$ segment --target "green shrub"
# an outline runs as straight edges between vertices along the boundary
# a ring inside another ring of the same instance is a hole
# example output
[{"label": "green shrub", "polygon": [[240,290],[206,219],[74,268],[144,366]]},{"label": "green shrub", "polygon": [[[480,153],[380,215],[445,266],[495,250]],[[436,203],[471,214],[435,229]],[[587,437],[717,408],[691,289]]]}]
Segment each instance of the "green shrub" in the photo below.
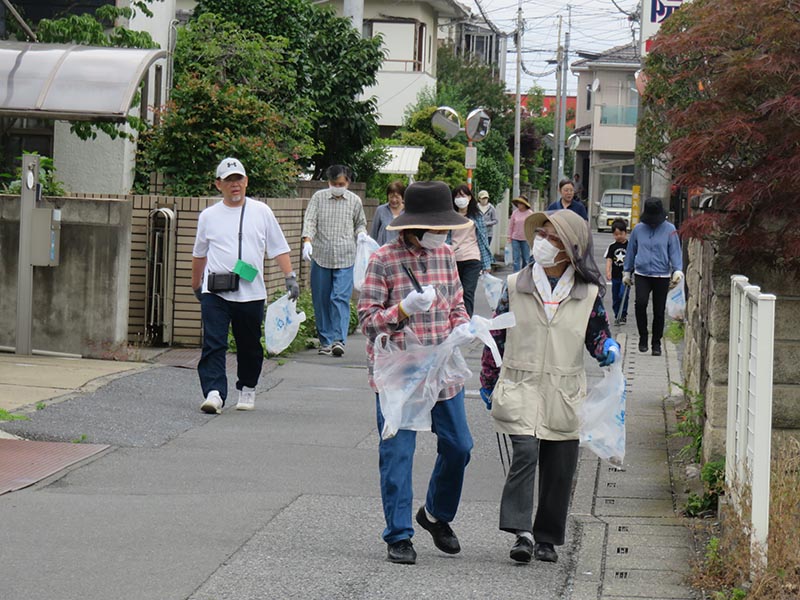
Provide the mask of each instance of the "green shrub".
[{"label": "green shrub", "polygon": [[684,339],[685,329],[684,321],[678,321],[672,320],[668,324],[664,333],[664,337],[674,344],[680,343]]}]

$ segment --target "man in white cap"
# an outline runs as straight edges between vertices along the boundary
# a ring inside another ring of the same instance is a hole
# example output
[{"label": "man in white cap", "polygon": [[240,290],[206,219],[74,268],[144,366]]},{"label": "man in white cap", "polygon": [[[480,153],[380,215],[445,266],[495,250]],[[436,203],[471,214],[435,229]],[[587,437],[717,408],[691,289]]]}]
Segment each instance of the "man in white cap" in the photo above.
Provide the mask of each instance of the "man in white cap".
[{"label": "man in white cap", "polygon": [[284,274],[286,289],[294,300],[299,294],[299,287],[290,260],[290,248],[272,211],[266,204],[246,197],[248,179],[242,163],[237,158],[225,158],[217,167],[215,185],[222,195],[222,201],[203,210],[200,215],[193,252],[191,286],[200,303],[203,326],[203,348],[198,371],[204,399],[200,408],[204,413],[220,414],[227,396],[226,357],[229,327],[231,325],[237,348],[237,370],[238,410],[253,410],[255,406],[255,390],[263,364],[261,333],[266,295],[263,270],[265,253],[270,258],[274,258]]}]

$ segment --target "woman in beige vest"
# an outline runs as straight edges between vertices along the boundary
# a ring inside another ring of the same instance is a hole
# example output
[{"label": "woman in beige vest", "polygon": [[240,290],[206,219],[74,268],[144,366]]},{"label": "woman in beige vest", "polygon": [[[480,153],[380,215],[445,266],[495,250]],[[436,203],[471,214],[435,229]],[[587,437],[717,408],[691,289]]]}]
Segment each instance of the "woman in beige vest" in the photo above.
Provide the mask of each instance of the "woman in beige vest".
[{"label": "woman in beige vest", "polygon": [[[583,347],[605,367],[619,358],[619,345],[611,337],[608,320],[602,301],[605,284],[593,259],[588,223],[572,210],[533,213],[525,222],[526,235],[532,246],[534,262],[509,277],[496,314],[512,311],[516,317],[517,327],[495,333],[495,338],[503,355],[503,368],[497,368],[488,347],[483,353],[481,380],[481,395],[490,407],[496,430],[511,437],[513,456],[501,499],[500,529],[517,535],[509,557],[518,562],[528,562],[532,559],[556,563],[558,556],[553,546],[563,545],[572,483],[577,464],[579,440],[578,411],[586,395],[586,381],[583,363]],[[537,513],[533,522],[534,481],[538,464],[540,480]]]}]

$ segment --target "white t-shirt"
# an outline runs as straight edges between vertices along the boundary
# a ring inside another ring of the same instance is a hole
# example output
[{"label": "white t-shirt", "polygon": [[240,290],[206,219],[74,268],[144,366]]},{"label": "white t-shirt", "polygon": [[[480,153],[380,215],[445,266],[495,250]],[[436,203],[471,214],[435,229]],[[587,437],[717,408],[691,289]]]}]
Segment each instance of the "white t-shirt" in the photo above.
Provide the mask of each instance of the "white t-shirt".
[{"label": "white t-shirt", "polygon": [[[244,302],[267,299],[263,273],[264,255],[271,259],[290,250],[283,233],[271,209],[264,203],[247,198],[242,229],[242,260],[257,268],[258,274],[251,283],[241,277],[238,291],[216,292],[219,296],[229,301]],[[221,201],[201,211],[199,218],[197,232],[192,255],[197,258],[208,258],[203,280],[203,293],[207,292],[208,273],[224,273],[232,271],[238,259],[238,236],[241,207],[228,207]]]}]

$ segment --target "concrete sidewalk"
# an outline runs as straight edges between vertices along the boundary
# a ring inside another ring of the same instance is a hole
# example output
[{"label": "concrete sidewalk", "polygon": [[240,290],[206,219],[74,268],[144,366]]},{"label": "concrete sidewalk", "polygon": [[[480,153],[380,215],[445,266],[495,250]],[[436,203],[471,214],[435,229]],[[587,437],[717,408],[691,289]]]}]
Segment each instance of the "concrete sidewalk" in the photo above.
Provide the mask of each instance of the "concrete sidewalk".
[{"label": "concrete sidewalk", "polygon": [[[112,449],[26,489],[0,496],[0,537],[4,550],[0,568],[4,600],[211,599],[316,598],[508,598],[556,600],[687,599],[695,597],[683,579],[688,572],[692,537],[675,510],[665,435],[671,424],[663,401],[677,375],[676,348],[666,343],[663,357],[637,353],[634,324],[614,332],[623,343],[625,372],[629,382],[626,462],[620,471],[582,449],[566,544],[557,564],[516,565],[507,556],[513,537],[497,530],[499,500],[504,478],[490,421],[477,392],[481,347],[477,342],[464,352],[474,376],[467,386],[467,413],[475,443],[460,510],[453,524],[464,551],[455,557],[439,553],[424,530],[414,537],[419,563],[411,567],[387,564],[380,534],[383,524],[379,492],[374,396],[367,387],[363,336],[353,335],[342,360],[305,351],[277,364],[261,380],[255,412],[237,412],[228,406],[221,416],[202,415],[196,374],[184,368],[134,366],[131,373],[88,391],[81,385],[116,373],[126,363],[109,363],[103,373],[82,366],[85,362],[49,363],[74,379],[52,388],[41,358],[1,357],[0,383],[19,388],[62,390],[70,396],[14,425],[18,436],[67,441],[82,431],[88,442],[112,444]],[[422,503],[435,455],[435,436],[419,434],[414,477],[415,507]],[[586,355],[590,386],[602,375],[599,367]],[[476,311],[488,317],[489,309],[479,289]],[[130,439],[131,428],[142,428],[142,434]],[[41,377],[21,378],[37,370]]]}]

